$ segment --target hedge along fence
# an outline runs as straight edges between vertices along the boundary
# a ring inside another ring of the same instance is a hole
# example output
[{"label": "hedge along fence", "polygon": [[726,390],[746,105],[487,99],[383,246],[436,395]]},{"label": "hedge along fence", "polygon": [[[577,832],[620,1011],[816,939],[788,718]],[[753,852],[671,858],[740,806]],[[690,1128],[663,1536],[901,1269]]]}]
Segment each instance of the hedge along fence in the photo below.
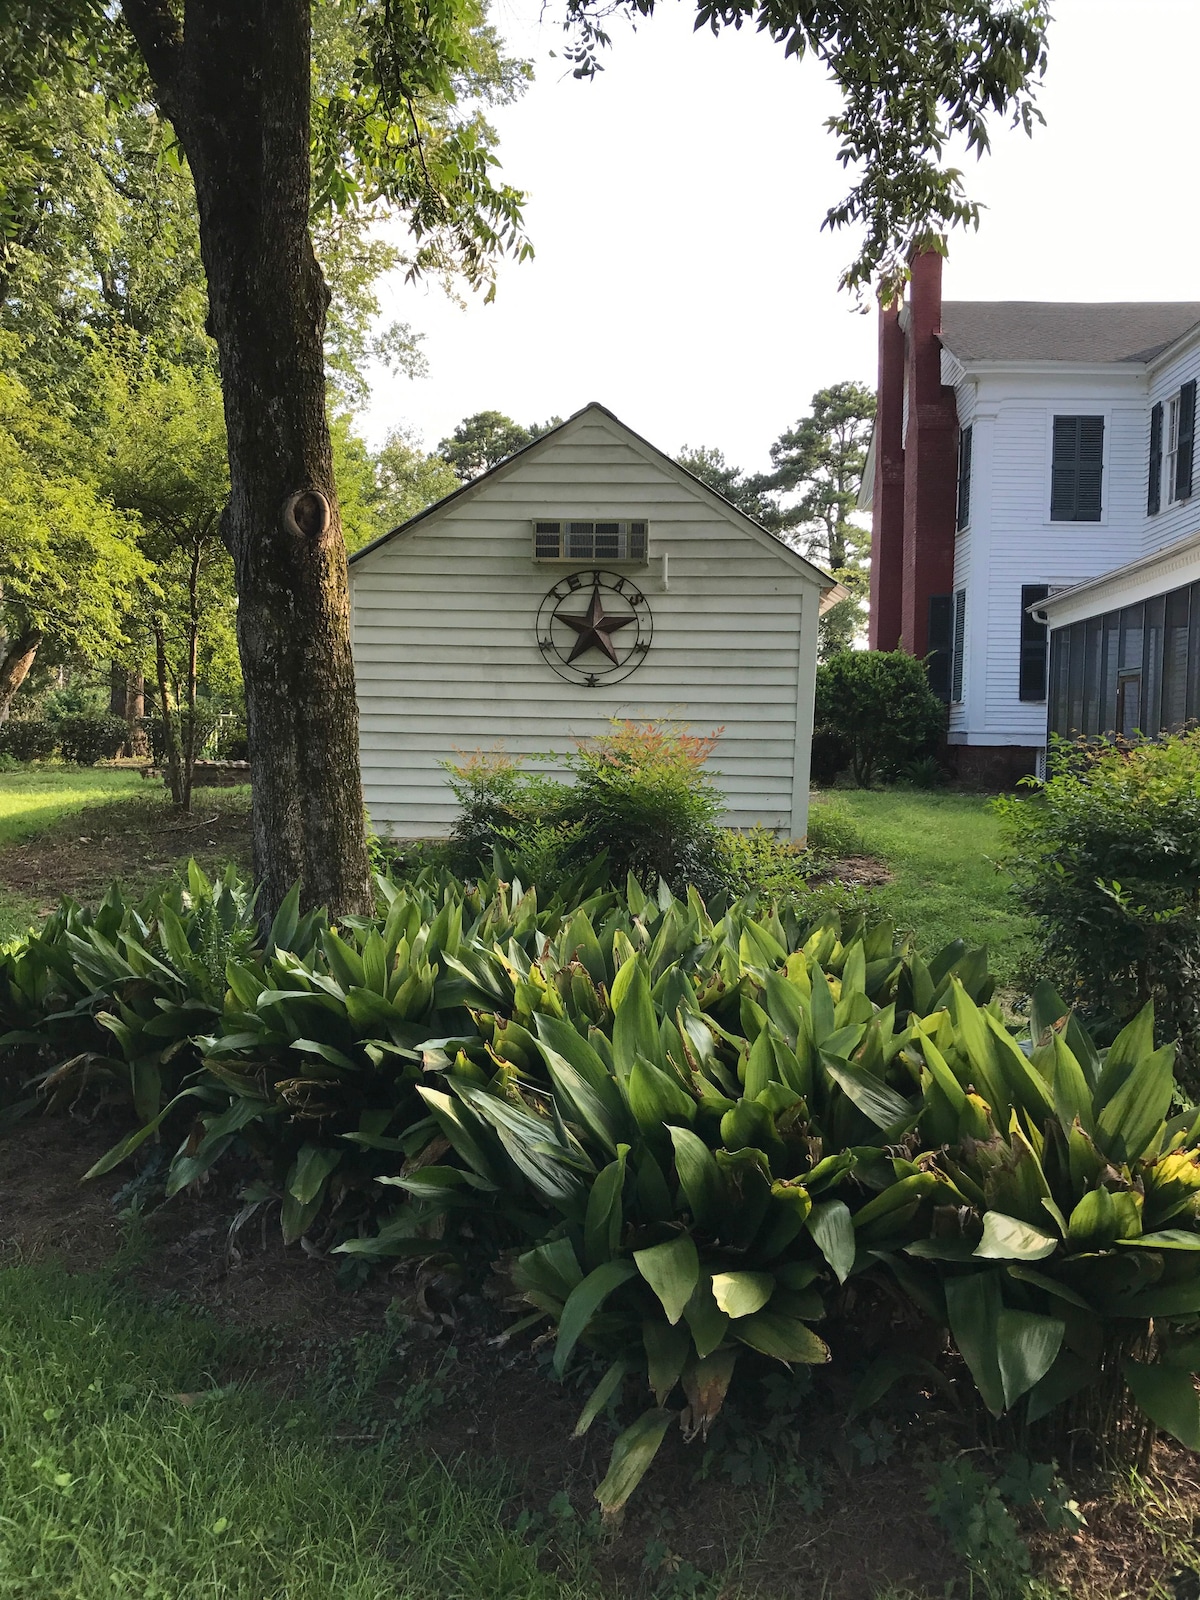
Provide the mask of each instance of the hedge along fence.
[{"label": "hedge along fence", "polygon": [[[319,1225],[341,1233],[340,1251],[367,1260],[436,1254],[504,1262],[535,1323],[551,1323],[560,1374],[590,1348],[611,1362],[578,1421],[582,1431],[620,1394],[644,1397],[596,1494],[607,1513],[620,1510],[672,1425],[703,1437],[746,1361],[826,1362],[820,1326],[851,1280],[888,1279],[920,1316],[947,1328],[987,1409],[1060,1442],[1083,1430],[1099,1452],[1138,1460],[1158,1426],[1200,1449],[1200,1220],[1200,1115],[1172,1111],[1173,1047],[1156,1048],[1147,1007],[1101,1052],[1049,988],[1038,989],[1028,1038],[1005,1027],[982,954],[954,944],[928,964],[885,923],[803,926],[752,899],[723,904],[638,889],[541,907],[533,890],[428,875],[412,886],[381,883],[386,913],[333,928],[284,906],[266,948],[235,948],[252,904],[231,878],[215,893],[195,874],[188,897],[130,912],[113,897],[94,918],[67,906],[52,931],[11,948],[0,963],[0,1005],[24,1032],[72,1049],[98,1023],[118,1045],[98,1066],[94,1043],[42,1080],[43,1093],[76,1093],[79,1073],[98,1070],[139,1102],[142,1125],[94,1170],[110,1168],[157,1131],[184,1122],[168,1188],[185,1187],[242,1137],[268,1162],[289,1239]],[[895,1370],[868,1372],[862,1393],[880,1394]],[[209,982],[225,943],[225,993]]]}]

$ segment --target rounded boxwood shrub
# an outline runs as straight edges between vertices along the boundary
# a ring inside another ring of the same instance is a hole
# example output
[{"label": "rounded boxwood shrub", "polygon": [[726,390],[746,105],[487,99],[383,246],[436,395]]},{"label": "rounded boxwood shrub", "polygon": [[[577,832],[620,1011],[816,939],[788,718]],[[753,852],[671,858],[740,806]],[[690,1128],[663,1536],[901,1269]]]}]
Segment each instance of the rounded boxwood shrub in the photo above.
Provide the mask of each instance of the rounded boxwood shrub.
[{"label": "rounded boxwood shrub", "polygon": [[946,709],[928,685],[926,664],[904,651],[845,651],[838,652],[817,669],[815,710],[816,749],[837,739],[843,741],[856,784],[866,787],[876,778],[895,779],[909,766],[935,753],[944,725]]}]

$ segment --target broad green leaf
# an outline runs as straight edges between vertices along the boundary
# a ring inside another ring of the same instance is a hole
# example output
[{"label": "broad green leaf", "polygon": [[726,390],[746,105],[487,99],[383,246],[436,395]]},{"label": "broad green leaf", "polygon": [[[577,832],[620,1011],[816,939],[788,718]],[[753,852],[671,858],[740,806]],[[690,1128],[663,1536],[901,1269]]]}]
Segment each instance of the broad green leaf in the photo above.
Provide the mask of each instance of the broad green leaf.
[{"label": "broad green leaf", "polygon": [[611,1516],[622,1508],[649,1467],[668,1429],[677,1417],[677,1413],[657,1408],[645,1412],[616,1439],[607,1474],[594,1493],[604,1516]]},{"label": "broad green leaf", "polygon": [[646,1354],[649,1385],[659,1406],[664,1405],[681,1374],[692,1348],[692,1341],[689,1329],[684,1325],[669,1325],[656,1318],[645,1320],[642,1325],[643,1343]]},{"label": "broad green leaf", "polygon": [[599,1265],[613,1257],[619,1247],[624,1219],[622,1193],[624,1184],[627,1147],[623,1145],[616,1159],[603,1169],[594,1181],[588,1196],[585,1219],[584,1238],[585,1255],[589,1266]]},{"label": "broad green leaf", "polygon": [[696,1287],[700,1272],[698,1255],[695,1244],[688,1234],[681,1234],[668,1242],[633,1252],[637,1269],[657,1295],[671,1324],[678,1322]]},{"label": "broad green leaf", "polygon": [[1054,1061],[1053,1070],[1053,1090],[1056,1113],[1065,1133],[1069,1134],[1072,1125],[1077,1119],[1088,1135],[1095,1135],[1096,1129],[1091,1089],[1082,1068],[1060,1033],[1055,1032],[1053,1036]]},{"label": "broad green leaf", "polygon": [[775,1277],[769,1273],[742,1271],[732,1271],[713,1275],[712,1292],[719,1309],[733,1319],[739,1319],[760,1311],[770,1299],[775,1287]]},{"label": "broad green leaf", "polygon": [[692,1334],[697,1353],[701,1358],[705,1358],[718,1348],[728,1331],[730,1319],[717,1305],[712,1293],[711,1282],[707,1275],[701,1275],[696,1287],[684,1310],[684,1317]]},{"label": "broad green leaf", "polygon": [[1119,1033],[1106,1053],[1095,1096],[1097,1108],[1102,1109],[1121,1088],[1138,1065],[1154,1054],[1154,1007],[1152,1002],[1145,1005]]},{"label": "broad green leaf", "polygon": [[329,1148],[307,1143],[301,1147],[286,1180],[285,1188],[300,1204],[306,1204],[314,1198],[341,1159],[341,1153],[335,1148]]},{"label": "broad green leaf", "polygon": [[839,1060],[823,1054],[821,1059],[825,1070],[863,1114],[877,1127],[887,1130],[912,1115],[913,1109],[907,1101],[872,1074],[848,1060]]},{"label": "broad green leaf", "polygon": [[856,1250],[855,1228],[848,1206],[842,1200],[831,1200],[814,1206],[807,1220],[808,1230],[841,1284],[845,1282],[853,1266]]},{"label": "broad green leaf", "polygon": [[1135,1161],[1142,1156],[1167,1115],[1175,1088],[1174,1067],[1175,1046],[1168,1044],[1144,1057],[1130,1067],[1124,1079],[1100,1112],[1095,1131],[1096,1142],[1110,1159],[1118,1163]]},{"label": "broad green leaf", "polygon": [[988,1271],[945,1280],[945,1295],[950,1328],[956,1344],[968,1366],[986,1406],[997,1417],[1004,1411],[1004,1389],[998,1349],[998,1323],[1002,1308],[999,1272]]},{"label": "broad green leaf", "polygon": [[1054,1253],[1060,1241],[1054,1236],[1018,1219],[996,1211],[985,1212],[983,1238],[973,1254],[990,1259],[1027,1261],[1040,1260]]},{"label": "broad green leaf", "polygon": [[586,1275],[571,1292],[562,1310],[553,1364],[556,1374],[561,1377],[571,1354],[595,1313],[611,1293],[636,1274],[633,1264],[624,1258],[605,1262]]},{"label": "broad green leaf", "polygon": [[1141,1410],[1158,1426],[1195,1452],[1200,1452],[1200,1400],[1192,1374],[1179,1368],[1147,1364],[1127,1358],[1121,1366],[1130,1391]]},{"label": "broad green leaf", "polygon": [[639,1053],[633,1058],[626,1082],[626,1089],[630,1110],[639,1128],[645,1133],[654,1134],[666,1123],[689,1123],[695,1120],[697,1104],[672,1075],[655,1066]]},{"label": "broad green leaf", "polygon": [[732,1323],[730,1331],[739,1341],[760,1352],[786,1363],[821,1364],[831,1359],[828,1347],[806,1324],[792,1317],[765,1310]]},{"label": "broad green leaf", "polygon": [[1200,1233],[1183,1229],[1168,1229],[1142,1235],[1135,1239],[1122,1239],[1116,1241],[1118,1245],[1136,1246],[1151,1249],[1166,1249],[1192,1251],[1200,1251]]},{"label": "broad green leaf", "polygon": [[586,1433],[595,1419],[606,1406],[614,1394],[618,1391],[622,1381],[629,1369],[628,1362],[619,1359],[611,1365],[592,1392],[581,1413],[574,1430],[574,1437],[579,1437]]},{"label": "broad green leaf", "polygon": [[1087,1193],[1076,1205],[1069,1216],[1067,1241],[1073,1250],[1091,1250],[1102,1249],[1112,1245],[1120,1235],[1121,1231],[1112,1195],[1103,1187]]},{"label": "broad green leaf", "polygon": [[997,1326],[998,1356],[1005,1406],[1009,1408],[1048,1372],[1059,1352],[1066,1326],[1060,1319],[1005,1307],[1000,1311]]},{"label": "broad green leaf", "polygon": [[632,1072],[638,1055],[657,1054],[658,1027],[643,958],[639,956],[624,963],[612,985],[612,999],[614,1018],[612,1039],[615,1065],[618,1076],[625,1078]]},{"label": "broad green leaf", "polygon": [[697,1227],[710,1232],[718,1227],[729,1202],[724,1178],[710,1150],[698,1136],[689,1129],[673,1126],[668,1129],[674,1148],[676,1169],[683,1192]]}]

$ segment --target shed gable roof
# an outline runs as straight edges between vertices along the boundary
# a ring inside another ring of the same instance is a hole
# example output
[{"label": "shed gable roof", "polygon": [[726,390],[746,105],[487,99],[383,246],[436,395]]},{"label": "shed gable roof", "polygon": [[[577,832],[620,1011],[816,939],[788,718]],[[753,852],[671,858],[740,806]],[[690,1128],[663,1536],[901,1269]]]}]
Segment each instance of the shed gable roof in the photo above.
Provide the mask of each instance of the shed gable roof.
[{"label": "shed gable roof", "polygon": [[453,505],[486,489],[493,480],[534,455],[584,418],[600,416],[630,443],[698,495],[714,503],[734,526],[777,555],[801,575],[816,583],[825,592],[837,588],[836,580],[803,556],[778,536],[748,516],[719,493],[629,427],[599,402],[591,402],[556,427],[400,525],[364,546],[348,558],[352,566],[397,538],[412,532],[420,525],[435,519]]},{"label": "shed gable roof", "polygon": [[1200,302],[1113,302],[945,301],[942,307],[941,343],[963,362],[992,360],[1077,363],[1147,363],[1200,322]]}]

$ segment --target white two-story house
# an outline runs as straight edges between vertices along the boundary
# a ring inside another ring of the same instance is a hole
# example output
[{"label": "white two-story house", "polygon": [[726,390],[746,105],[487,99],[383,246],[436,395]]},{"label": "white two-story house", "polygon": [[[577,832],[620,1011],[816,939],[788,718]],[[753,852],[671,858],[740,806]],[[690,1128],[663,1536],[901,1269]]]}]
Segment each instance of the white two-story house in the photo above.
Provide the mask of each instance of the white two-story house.
[{"label": "white two-story house", "polygon": [[871,643],[930,656],[931,680],[949,702],[949,742],[962,777],[1002,783],[1036,767],[1049,734],[1160,733],[1200,716],[1200,483],[1194,466],[1197,380],[1200,376],[1200,303],[941,302],[941,256],[915,257],[908,302],[881,312],[879,409],[867,495],[874,523]]}]

